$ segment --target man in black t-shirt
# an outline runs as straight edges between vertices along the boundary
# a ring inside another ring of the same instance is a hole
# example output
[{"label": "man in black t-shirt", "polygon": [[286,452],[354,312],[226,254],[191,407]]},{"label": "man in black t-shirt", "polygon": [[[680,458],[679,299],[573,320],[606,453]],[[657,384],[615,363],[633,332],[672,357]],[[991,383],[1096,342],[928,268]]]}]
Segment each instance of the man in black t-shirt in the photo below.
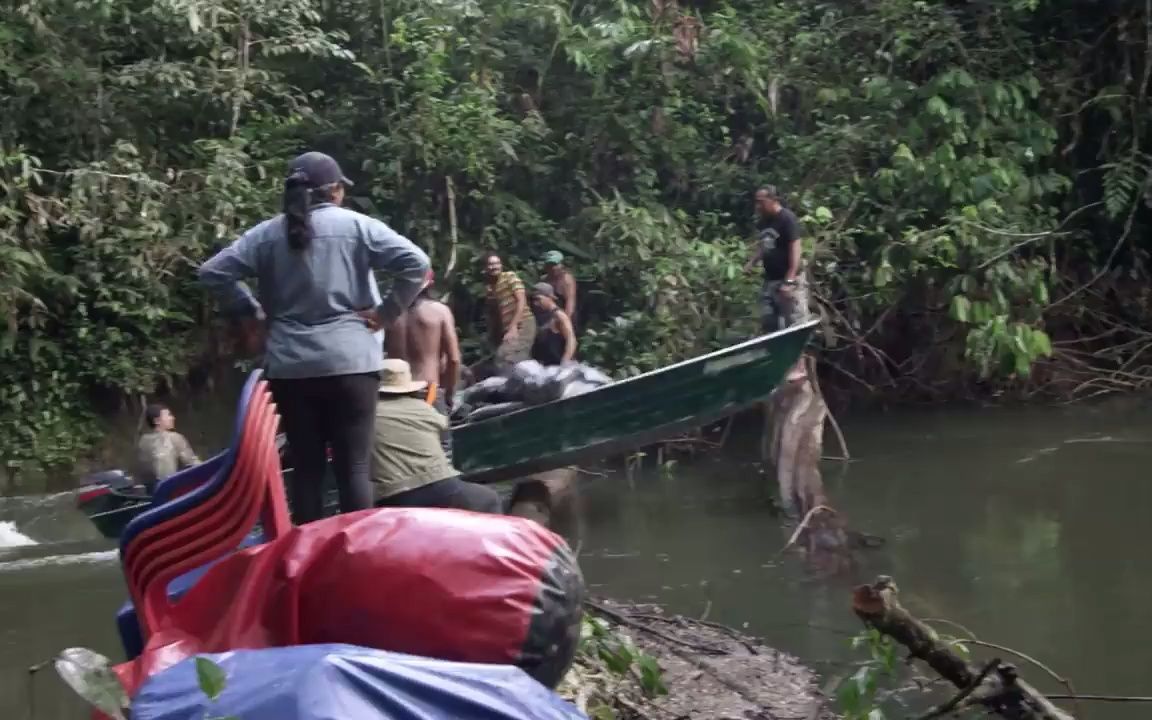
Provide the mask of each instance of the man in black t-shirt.
[{"label": "man in black t-shirt", "polygon": [[745,267],[745,272],[752,272],[758,263],[762,264],[764,276],[760,299],[761,330],[767,334],[807,320],[807,294],[801,271],[801,247],[799,239],[799,223],[795,214],[784,206],[775,187],[769,185],[758,189],[755,196],[756,210],[762,221],[752,253]]}]

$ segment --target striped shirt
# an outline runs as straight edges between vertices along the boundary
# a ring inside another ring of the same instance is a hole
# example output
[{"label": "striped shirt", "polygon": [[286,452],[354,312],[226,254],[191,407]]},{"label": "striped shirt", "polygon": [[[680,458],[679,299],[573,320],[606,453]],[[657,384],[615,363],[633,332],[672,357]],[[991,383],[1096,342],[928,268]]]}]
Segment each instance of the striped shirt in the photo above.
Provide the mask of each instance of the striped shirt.
[{"label": "striped shirt", "polygon": [[517,303],[516,292],[524,292],[524,284],[517,274],[511,271],[504,271],[500,276],[496,283],[488,286],[487,291],[487,299],[489,303],[496,303],[500,314],[502,327],[505,331],[510,328],[515,315]]}]

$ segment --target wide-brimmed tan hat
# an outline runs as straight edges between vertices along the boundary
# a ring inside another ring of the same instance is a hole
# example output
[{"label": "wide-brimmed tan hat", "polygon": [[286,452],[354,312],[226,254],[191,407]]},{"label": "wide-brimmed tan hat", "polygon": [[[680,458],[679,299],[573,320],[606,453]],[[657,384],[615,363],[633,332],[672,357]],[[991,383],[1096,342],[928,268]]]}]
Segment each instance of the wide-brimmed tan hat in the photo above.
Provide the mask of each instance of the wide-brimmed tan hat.
[{"label": "wide-brimmed tan hat", "polygon": [[424,390],[429,384],[424,381],[413,381],[409,363],[401,359],[386,359],[380,372],[381,382],[377,392],[381,394],[408,394]]}]

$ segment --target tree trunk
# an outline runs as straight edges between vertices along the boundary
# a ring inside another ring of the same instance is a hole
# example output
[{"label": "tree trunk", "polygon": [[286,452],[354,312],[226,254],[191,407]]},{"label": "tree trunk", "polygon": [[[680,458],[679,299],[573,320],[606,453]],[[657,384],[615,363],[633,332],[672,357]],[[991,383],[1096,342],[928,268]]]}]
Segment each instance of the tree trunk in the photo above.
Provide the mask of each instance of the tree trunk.
[{"label": "tree trunk", "polygon": [[823,447],[823,431],[828,409],[823,399],[806,376],[787,380],[777,388],[767,403],[762,453],[775,471],[781,507],[798,524],[785,548],[798,547],[807,551],[810,560],[829,572],[838,572],[852,565],[853,560],[849,552],[850,538],[842,518],[829,504],[820,469]]},{"label": "tree trunk", "polygon": [[765,432],[770,439],[768,457],[775,469],[782,508],[791,516],[801,517],[816,506],[825,504],[826,499],[819,465],[822,454],[824,422],[827,414],[827,406],[805,378],[787,381],[774,392],[769,401]]}]

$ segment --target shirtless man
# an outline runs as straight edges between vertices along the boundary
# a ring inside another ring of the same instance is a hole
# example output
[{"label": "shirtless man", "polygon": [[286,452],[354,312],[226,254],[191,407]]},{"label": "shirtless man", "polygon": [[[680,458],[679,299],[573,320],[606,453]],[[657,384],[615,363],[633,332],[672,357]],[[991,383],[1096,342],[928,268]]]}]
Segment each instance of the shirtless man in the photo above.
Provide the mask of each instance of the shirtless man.
[{"label": "shirtless man", "polygon": [[545,274],[543,281],[551,285],[555,291],[557,303],[574,324],[576,320],[577,304],[576,305],[577,286],[574,276],[564,264],[564,258],[562,253],[556,250],[551,250],[544,254],[543,259]]},{"label": "shirtless man", "polygon": [[[384,347],[388,357],[402,359],[409,363],[413,380],[427,382],[434,407],[446,416],[450,414],[452,397],[456,387],[461,367],[461,357],[453,314],[448,306],[430,297],[429,292],[433,283],[433,273],[429,271],[424,286],[411,307],[397,318],[389,327],[385,335]],[[442,434],[441,442],[447,455],[451,459],[451,430]]]}]

